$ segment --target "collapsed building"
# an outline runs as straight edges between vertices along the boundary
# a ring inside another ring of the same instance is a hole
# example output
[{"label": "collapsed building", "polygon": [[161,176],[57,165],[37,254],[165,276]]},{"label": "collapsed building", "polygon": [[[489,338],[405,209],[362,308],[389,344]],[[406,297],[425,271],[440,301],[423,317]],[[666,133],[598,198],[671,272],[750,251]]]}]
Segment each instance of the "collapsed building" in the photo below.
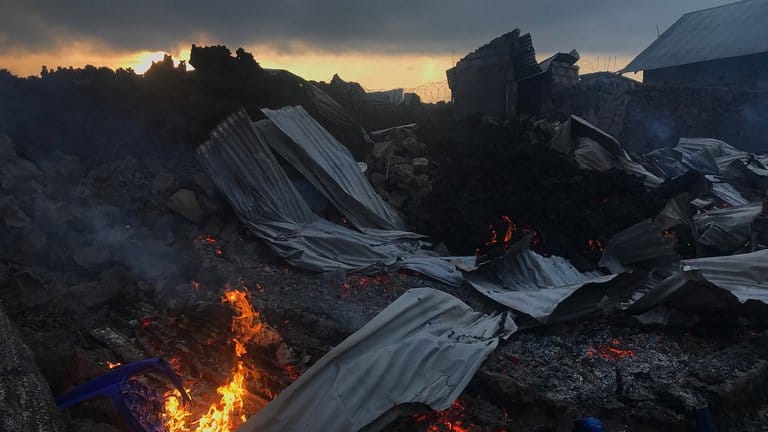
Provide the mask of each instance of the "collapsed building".
[{"label": "collapsed building", "polygon": [[486,116],[500,120],[507,120],[517,117],[518,112],[538,113],[541,99],[552,87],[571,86],[578,82],[578,68],[575,64],[579,58],[578,53],[574,50],[569,53],[559,53],[537,64],[531,34],[520,35],[520,30],[516,29],[497,38],[464,57],[452,68],[446,71],[447,78],[456,112],[456,118],[462,119],[475,115]]},{"label": "collapsed building", "polygon": [[625,67],[619,73],[643,71],[643,81],[648,84],[702,87],[727,87],[756,90],[768,90],[768,11],[768,0],[745,0],[734,3],[689,13],[682,17]]}]

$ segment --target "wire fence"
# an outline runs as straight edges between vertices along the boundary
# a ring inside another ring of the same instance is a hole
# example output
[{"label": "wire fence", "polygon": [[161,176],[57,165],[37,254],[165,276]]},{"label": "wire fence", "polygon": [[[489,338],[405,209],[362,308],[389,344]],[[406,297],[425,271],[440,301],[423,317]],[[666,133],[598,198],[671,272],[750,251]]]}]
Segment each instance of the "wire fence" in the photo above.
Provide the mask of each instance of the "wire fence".
[{"label": "wire fence", "polygon": [[[444,101],[450,101],[451,97],[451,92],[446,79],[442,81],[438,81],[425,83],[415,87],[402,89],[406,93],[414,93],[418,95],[423,103],[434,103]],[[364,88],[366,92],[385,91],[390,89],[376,89]]]}]

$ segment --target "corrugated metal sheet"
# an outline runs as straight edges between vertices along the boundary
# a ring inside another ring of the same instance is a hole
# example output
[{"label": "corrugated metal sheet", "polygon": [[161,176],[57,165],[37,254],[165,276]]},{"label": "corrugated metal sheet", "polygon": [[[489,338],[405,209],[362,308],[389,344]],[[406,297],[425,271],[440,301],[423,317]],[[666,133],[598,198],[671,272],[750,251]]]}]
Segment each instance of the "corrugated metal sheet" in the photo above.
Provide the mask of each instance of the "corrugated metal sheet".
[{"label": "corrugated metal sheet", "polygon": [[587,121],[575,115],[571,115],[568,121],[561,125],[548,145],[554,150],[572,157],[578,166],[585,169],[603,171],[611,169],[618,169],[642,179],[645,185],[649,187],[655,187],[662,183],[662,179],[653,174],[639,163],[633,160],[620,143],[614,137]]},{"label": "corrugated metal sheet", "polygon": [[631,62],[621,72],[649,70],[719,59],[768,52],[768,0],[746,0],[730,4],[690,13],[683,16]]},{"label": "corrugated metal sheet", "polygon": [[292,106],[276,110],[262,109],[263,113],[290,139],[283,139],[279,134],[273,133],[267,143],[285,158],[306,177],[309,182],[332,202],[349,220],[353,225],[362,230],[372,229],[405,231],[407,227],[397,212],[381,199],[361,171],[349,150],[339,142],[300,106]]},{"label": "corrugated metal sheet", "polygon": [[[694,259],[683,261],[681,269],[673,275],[661,282],[643,297],[638,300],[627,310],[631,313],[640,314],[658,307],[672,307],[680,310],[704,314],[733,309],[750,300],[768,303],[768,249],[748,254]],[[656,323],[666,324],[672,316],[669,312],[662,314],[664,319]]]},{"label": "corrugated metal sheet", "polygon": [[384,415],[404,404],[421,403],[437,410],[447,409],[466,386],[482,362],[496,347],[501,337],[506,337],[516,329],[513,320],[506,314],[491,316],[475,312],[467,305],[448,294],[432,289],[423,288],[408,291],[364,326],[324,356],[271,402],[239,428],[240,432],[272,432],[339,431],[379,430],[385,426],[382,420],[390,419]]},{"label": "corrugated metal sheet", "polygon": [[762,210],[762,203],[752,204],[752,205],[730,208],[712,210],[693,217],[699,233],[698,243],[724,253],[730,253],[744,246],[750,236],[752,223]]},{"label": "corrugated metal sheet", "polygon": [[238,216],[254,234],[265,240],[274,252],[292,265],[309,271],[330,271],[340,269],[347,271],[367,271],[386,267],[390,269],[409,268],[448,284],[459,286],[463,281],[462,274],[454,267],[453,262],[468,262],[468,257],[440,257],[420,249],[420,242],[405,237],[412,237],[412,233],[371,229],[364,233],[336,224],[315,215],[279,165],[268,144],[277,135],[282,140],[287,140],[269,120],[253,123],[242,109],[226,119],[212,131],[210,140],[197,149],[198,160],[230,203]]},{"label": "corrugated metal sheet", "polygon": [[567,260],[558,256],[544,257],[529,249],[530,238],[525,238],[517,243],[502,257],[480,266],[475,270],[465,274],[466,281],[480,293],[499,303],[533,318],[540,323],[551,323],[586,317],[601,312],[611,302],[618,302],[628,296],[640,286],[638,275],[629,273],[598,276],[582,274]]},{"label": "corrugated metal sheet", "polygon": [[663,238],[664,227],[647,220],[636,224],[614,235],[607,244],[598,265],[609,269],[613,273],[625,272],[627,267],[641,267],[648,269],[676,265],[679,261],[679,256],[675,253],[672,242]]}]

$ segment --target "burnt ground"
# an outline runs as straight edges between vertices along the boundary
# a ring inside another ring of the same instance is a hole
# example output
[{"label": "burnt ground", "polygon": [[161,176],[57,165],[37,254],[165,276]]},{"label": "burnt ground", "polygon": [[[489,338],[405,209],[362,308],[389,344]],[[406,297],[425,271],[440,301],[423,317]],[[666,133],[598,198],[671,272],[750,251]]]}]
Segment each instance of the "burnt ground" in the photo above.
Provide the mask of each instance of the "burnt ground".
[{"label": "burnt ground", "polygon": [[[408,289],[428,286],[449,292],[486,314],[501,311],[496,305],[469,289],[443,286],[413,274],[367,275],[307,274],[285,266],[238,222],[191,159],[161,163],[154,157],[124,159],[90,166],[78,157],[60,154],[33,163],[20,153],[7,160],[2,179],[6,232],[0,245],[0,298],[55,395],[107,371],[107,361],[123,363],[157,355],[172,361],[193,386],[193,397],[210,393],[225,380],[233,365],[228,336],[232,310],[221,305],[220,297],[226,283],[247,287],[264,322],[280,336],[264,339],[249,349],[251,359],[264,373],[259,383],[253,383],[251,412],[256,410],[318,359]],[[764,431],[768,343],[764,330],[713,324],[692,329],[640,327],[632,322],[603,319],[517,332],[486,360],[458,403],[446,413],[408,417],[391,429],[399,431],[451,430],[490,431],[568,430],[571,419],[592,415],[603,418],[608,430],[693,430],[696,410],[709,406],[722,430]],[[114,431],[122,426],[107,402],[89,402],[67,412],[71,430]],[[166,206],[167,199],[181,187],[195,192],[206,214],[200,223],[189,222]]]},{"label": "burnt ground", "polygon": [[[220,240],[210,244],[194,236],[186,240],[205,269],[198,289],[186,283],[163,291],[117,266],[101,272],[91,290],[78,290],[77,312],[59,299],[45,299],[57,282],[24,272],[12,265],[4,267],[3,280],[22,284],[27,295],[37,292],[39,304],[20,308],[5,296],[14,291],[5,284],[4,302],[55,394],[106,371],[104,361],[123,362],[156,355],[179,360],[187,379],[207,383],[209,390],[223,381],[231,365],[226,363],[227,356],[210,356],[211,348],[225,346],[230,310],[218,304],[224,280],[248,287],[264,321],[282,336],[279,344],[267,343],[263,350],[255,349],[254,361],[266,370],[267,387],[276,393],[291,382],[291,373],[300,373],[409,288],[428,286],[452,293],[477,309],[491,313],[499,310],[496,306],[467,288],[451,288],[407,273],[373,276],[351,276],[345,279],[302,273],[280,264],[245,235],[226,245]],[[640,327],[630,322],[595,320],[517,332],[487,359],[457,404],[446,414],[407,418],[391,429],[399,431],[451,430],[449,424],[472,431],[568,431],[571,419],[591,415],[602,418],[608,431],[694,430],[696,409],[710,406],[722,430],[763,431],[768,406],[765,401],[768,366],[768,336],[763,329],[712,326],[693,329]],[[108,431],[121,425],[106,403],[90,402],[69,412],[72,429]]]}]

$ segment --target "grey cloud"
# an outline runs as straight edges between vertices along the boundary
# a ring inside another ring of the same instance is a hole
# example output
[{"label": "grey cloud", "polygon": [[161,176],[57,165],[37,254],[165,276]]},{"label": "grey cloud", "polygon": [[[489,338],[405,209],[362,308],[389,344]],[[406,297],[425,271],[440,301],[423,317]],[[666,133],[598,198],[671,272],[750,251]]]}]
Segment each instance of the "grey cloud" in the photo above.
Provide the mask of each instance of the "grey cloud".
[{"label": "grey cloud", "polygon": [[231,0],[150,1],[41,0],[4,0],[0,17],[0,52],[15,48],[36,51],[47,50],[66,40],[96,40],[115,50],[169,50],[185,42],[194,42],[202,33],[211,41],[235,47],[266,43],[282,50],[288,50],[297,43],[319,50],[410,53],[447,53],[453,51],[459,56],[494,37],[518,27],[532,33],[536,50],[543,53],[576,48],[584,52],[634,55],[655,38],[657,26],[663,31],[685,12],[728,3],[724,0],[555,0],[288,0],[263,1]]}]

